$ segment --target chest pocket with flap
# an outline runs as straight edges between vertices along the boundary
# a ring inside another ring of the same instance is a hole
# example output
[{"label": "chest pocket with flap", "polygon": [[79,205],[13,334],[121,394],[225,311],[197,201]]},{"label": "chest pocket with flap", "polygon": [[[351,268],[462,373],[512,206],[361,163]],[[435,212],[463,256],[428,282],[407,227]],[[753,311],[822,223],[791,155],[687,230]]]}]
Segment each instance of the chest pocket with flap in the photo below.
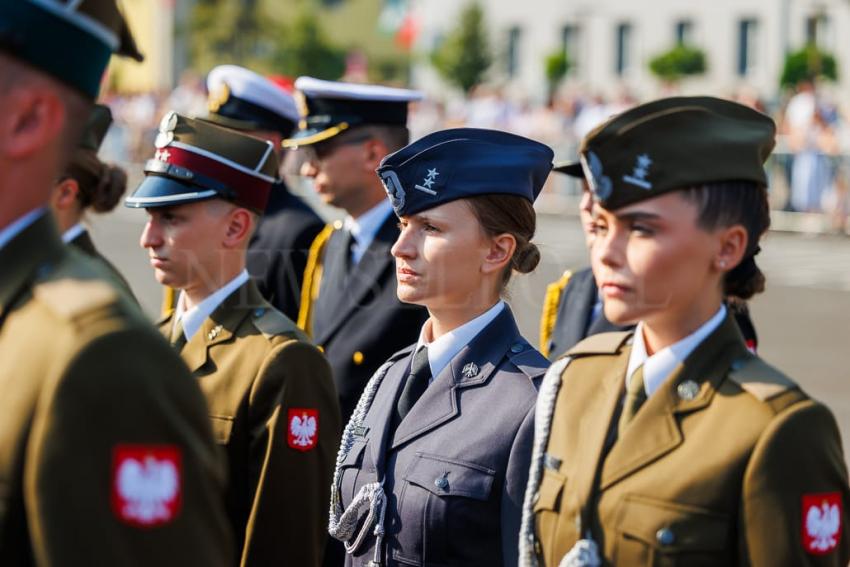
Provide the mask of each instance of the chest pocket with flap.
[{"label": "chest pocket with flap", "polygon": [[697,507],[631,495],[621,503],[617,516],[617,535],[615,555],[615,562],[620,564],[666,566],[686,565],[690,566],[711,565],[724,565],[733,558],[727,557],[731,525],[728,515]]}]

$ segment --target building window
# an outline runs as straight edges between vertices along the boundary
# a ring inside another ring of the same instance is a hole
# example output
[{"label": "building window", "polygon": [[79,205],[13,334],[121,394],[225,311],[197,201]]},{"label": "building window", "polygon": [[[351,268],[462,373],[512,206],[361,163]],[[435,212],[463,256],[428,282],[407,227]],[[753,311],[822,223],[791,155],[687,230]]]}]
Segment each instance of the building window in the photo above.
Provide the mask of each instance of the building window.
[{"label": "building window", "polygon": [[739,22],[738,62],[737,69],[738,75],[743,77],[751,74],[757,65],[758,59],[758,51],[757,47],[758,37],[758,22],[754,19],[744,19]]},{"label": "building window", "polygon": [[823,14],[807,17],[806,20],[806,40],[807,44],[814,45],[824,50],[830,50],[832,44],[831,23],[829,17]]},{"label": "building window", "polygon": [[507,71],[508,77],[513,78],[519,74],[520,54],[521,28],[517,26],[513,26],[508,31],[507,62]]},{"label": "building window", "polygon": [[618,76],[622,76],[628,72],[631,66],[632,58],[632,44],[633,28],[630,23],[619,23],[616,28],[616,51],[615,71]]},{"label": "building window", "polygon": [[581,35],[581,30],[579,26],[574,24],[567,24],[562,31],[562,46],[567,56],[570,66],[569,72],[572,74],[578,74],[581,57],[580,49]]},{"label": "building window", "polygon": [[693,28],[693,22],[689,20],[679,20],[675,26],[675,37],[676,45],[682,46],[683,45],[694,45]]}]

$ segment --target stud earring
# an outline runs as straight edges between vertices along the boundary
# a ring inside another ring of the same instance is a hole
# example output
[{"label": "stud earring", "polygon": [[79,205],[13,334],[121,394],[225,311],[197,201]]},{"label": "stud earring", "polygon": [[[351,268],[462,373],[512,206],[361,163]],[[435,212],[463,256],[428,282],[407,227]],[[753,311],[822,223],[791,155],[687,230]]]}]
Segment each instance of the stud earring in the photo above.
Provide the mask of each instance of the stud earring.
[{"label": "stud earring", "polygon": [[720,260],[719,262],[719,266],[721,269],[725,269],[726,267],[726,261],[724,260]]}]

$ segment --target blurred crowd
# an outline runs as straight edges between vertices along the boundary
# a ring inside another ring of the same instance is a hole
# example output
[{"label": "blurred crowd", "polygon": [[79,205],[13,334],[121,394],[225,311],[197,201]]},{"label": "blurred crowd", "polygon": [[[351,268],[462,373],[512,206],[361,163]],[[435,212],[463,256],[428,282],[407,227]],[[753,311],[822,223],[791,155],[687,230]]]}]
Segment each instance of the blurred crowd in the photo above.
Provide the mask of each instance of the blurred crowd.
[{"label": "blurred crowd", "polygon": [[[771,202],[774,208],[787,211],[824,214],[828,216],[830,226],[837,231],[845,231],[850,208],[849,182],[850,176],[850,114],[838,105],[828,93],[811,83],[803,83],[795,91],[768,105],[746,88],[728,97],[772,115],[779,129],[778,143],[769,166],[771,181]],[[484,85],[475,89],[466,97],[444,101],[437,97],[428,97],[412,109],[410,125],[414,139],[442,128],[463,126],[500,129],[535,139],[550,145],[560,160],[575,160],[580,140],[603,120],[642,102],[626,90],[611,98],[574,89],[559,93],[546,104],[512,100],[498,88]],[[107,159],[123,162],[141,162],[148,158],[160,117],[169,109],[188,115],[204,115],[206,111],[206,95],[203,77],[187,72],[173,91],[129,95],[107,94],[104,98],[116,117],[116,123],[104,147]],[[572,180],[557,179],[550,183],[549,191],[566,195],[577,195],[580,189]]]}]

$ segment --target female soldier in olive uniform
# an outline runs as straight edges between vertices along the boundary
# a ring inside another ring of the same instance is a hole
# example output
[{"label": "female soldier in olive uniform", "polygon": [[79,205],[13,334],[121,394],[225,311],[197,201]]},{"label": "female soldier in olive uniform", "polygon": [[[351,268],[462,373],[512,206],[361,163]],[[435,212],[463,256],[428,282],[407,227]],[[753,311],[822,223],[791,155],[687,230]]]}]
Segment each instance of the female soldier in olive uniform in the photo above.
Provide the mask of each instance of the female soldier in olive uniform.
[{"label": "female soldier in olive uniform", "polygon": [[71,162],[54,188],[50,206],[62,234],[63,241],[102,263],[109,271],[118,285],[133,298],[130,285],[113,264],[99,253],[83,223],[87,211],[92,210],[98,213],[108,213],[117,206],[126,189],[128,176],[120,167],[103,163],[96,155],[112,122],[112,113],[106,105],[95,105],[85,133]]},{"label": "female soldier in olive uniform", "polygon": [[499,297],[513,270],[525,273],[536,267],[540,253],[531,242],[536,222],[532,204],[551,168],[552,150],[524,138],[496,131],[461,129],[434,133],[386,158],[379,170],[401,224],[401,233],[394,247],[400,300],[427,306],[431,317],[422,328],[418,343],[392,356],[370,381],[344,433],[332,493],[330,534],[346,543],[348,565],[471,565],[492,566],[516,564],[520,511],[531,447],[533,411],[538,385],[548,363],[519,333],[511,311]]},{"label": "female soldier in olive uniform", "polygon": [[770,118],[741,105],[712,98],[674,98],[652,102],[617,116],[585,138],[581,158],[597,202],[592,264],[604,298],[605,315],[615,324],[638,323],[635,332],[594,335],[576,346],[548,372],[538,402],[535,448],[520,542],[523,565],[752,565],[756,566],[847,565],[850,552],[845,526],[850,495],[837,424],[828,408],[810,399],[793,381],[749,351],[723,300],[724,295],[746,299],[764,289],[764,278],[755,263],[760,238],[770,223],[763,163],[773,149],[775,128]]}]

